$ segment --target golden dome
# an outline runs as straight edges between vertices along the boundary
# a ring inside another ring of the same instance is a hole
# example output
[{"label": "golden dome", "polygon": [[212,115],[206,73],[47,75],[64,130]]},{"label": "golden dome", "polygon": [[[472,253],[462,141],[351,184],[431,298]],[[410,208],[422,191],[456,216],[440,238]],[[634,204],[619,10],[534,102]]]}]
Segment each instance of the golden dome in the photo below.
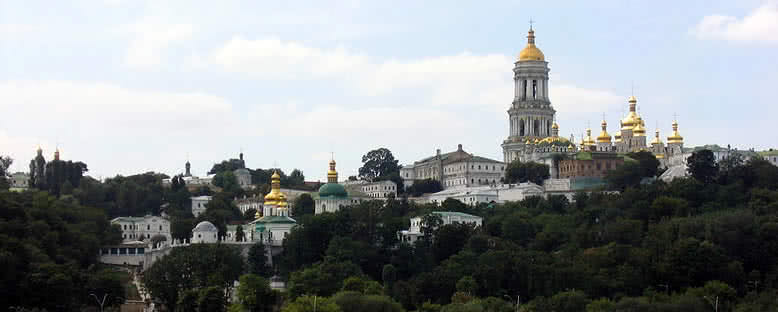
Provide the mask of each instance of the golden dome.
[{"label": "golden dome", "polygon": [[611,137],[607,132],[606,127],[607,129],[607,123],[604,119],[601,124],[602,128],[602,130],[600,134],[597,138],[597,142],[600,143],[611,143]]},{"label": "golden dome", "polygon": [[677,121],[674,121],[672,125],[673,129],[673,132],[671,136],[667,137],[667,140],[668,144],[675,143],[683,143],[683,138],[678,131],[678,125]]},{"label": "golden dome", "polygon": [[655,134],[655,138],[651,141],[651,145],[659,145],[663,144],[662,140],[660,138],[659,130],[656,130]]},{"label": "golden dome", "polygon": [[621,130],[629,130],[635,127],[636,123],[640,116],[636,113],[636,105],[637,101],[634,96],[630,96],[628,100],[629,104],[629,112],[627,116],[621,121]]},{"label": "golden dome", "polygon": [[255,214],[255,219],[260,219],[262,217],[260,213],[260,210],[257,210]]},{"label": "golden dome", "polygon": [[552,125],[552,129],[559,129],[559,128],[558,124],[554,121]]},{"label": "golden dome", "polygon": [[527,35],[528,40],[528,44],[524,49],[520,51],[518,58],[519,61],[544,61],[544,55],[540,49],[535,46],[535,38],[534,31],[531,27]]},{"label": "golden dome", "polygon": [[282,202],[286,202],[286,196],[280,192],[280,176],[276,171],[271,177],[271,190],[264,198],[264,205],[277,205]]},{"label": "golden dome", "polygon": [[527,145],[534,143],[529,139],[527,139],[525,143]]},{"label": "golden dome", "polygon": [[585,146],[591,146],[597,144],[591,135],[591,129],[587,129],[586,131],[587,135],[582,141],[582,145]]},{"label": "golden dome", "polygon": [[646,132],[646,130],[644,126],[644,123],[641,117],[638,117],[637,121],[633,129],[633,135],[636,136],[645,136]]},{"label": "golden dome", "polygon": [[555,136],[550,136],[552,137],[547,137],[542,139],[537,142],[538,144],[549,143],[549,144],[555,142],[561,142],[566,143],[564,142],[569,142],[569,140],[563,137]]},{"label": "golden dome", "polygon": [[328,183],[337,183],[338,181],[338,174],[336,170],[336,163],[334,159],[331,159],[329,163],[329,169],[327,175],[328,179]]},{"label": "golden dome", "polygon": [[618,132],[613,136],[614,142],[614,143],[618,143],[622,141],[622,137],[620,133]]}]

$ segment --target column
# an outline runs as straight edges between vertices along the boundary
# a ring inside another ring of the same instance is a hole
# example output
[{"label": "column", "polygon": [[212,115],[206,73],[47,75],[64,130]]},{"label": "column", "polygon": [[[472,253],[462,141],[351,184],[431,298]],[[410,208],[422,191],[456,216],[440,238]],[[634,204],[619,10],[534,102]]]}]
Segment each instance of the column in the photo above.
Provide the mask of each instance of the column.
[{"label": "column", "polygon": [[541,79],[542,80],[538,80],[538,99],[543,99],[544,97],[543,98],[544,91],[543,80]]},{"label": "column", "polygon": [[549,100],[548,91],[548,79],[544,79],[544,96],[546,100]]},{"label": "column", "polygon": [[514,83],[515,87],[514,92],[514,98],[518,98],[519,96],[519,80],[515,78],[514,79]]}]

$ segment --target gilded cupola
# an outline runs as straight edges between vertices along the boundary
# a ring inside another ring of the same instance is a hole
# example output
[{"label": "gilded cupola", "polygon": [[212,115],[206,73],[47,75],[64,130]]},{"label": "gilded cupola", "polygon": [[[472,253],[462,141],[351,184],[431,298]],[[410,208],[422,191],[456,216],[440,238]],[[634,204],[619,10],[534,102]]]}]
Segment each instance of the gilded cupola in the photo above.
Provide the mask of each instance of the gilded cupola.
[{"label": "gilded cupola", "polygon": [[651,145],[662,145],[663,143],[661,139],[660,138],[660,133],[658,129],[655,132],[655,138],[651,141]]},{"label": "gilded cupola", "polygon": [[607,123],[604,119],[601,124],[602,130],[600,134],[597,138],[597,142],[600,143],[611,143],[611,137],[607,132]]},{"label": "gilded cupola", "polygon": [[682,144],[683,142],[683,138],[678,131],[678,125],[677,121],[674,121],[672,125],[673,131],[672,135],[668,137],[667,138],[668,145],[669,144],[677,143]]},{"label": "gilded cupola", "polygon": [[527,46],[522,50],[520,52],[518,57],[518,61],[544,61],[544,55],[541,50],[536,47],[535,43],[535,39],[534,30],[530,27],[527,38],[528,40]]},{"label": "gilded cupola", "polygon": [[329,170],[327,174],[328,182],[329,183],[337,183],[338,181],[338,174],[336,170],[336,163],[334,159],[331,159],[329,163]]},{"label": "gilded cupola", "polygon": [[628,100],[629,104],[629,112],[627,116],[621,121],[621,126],[622,126],[621,130],[630,130],[635,127],[639,117],[636,111],[636,105],[637,101],[635,96],[630,96]]},{"label": "gilded cupola", "polygon": [[644,136],[646,135],[646,131],[645,127],[644,122],[640,116],[638,116],[635,125],[632,130],[633,131],[633,135],[637,137]]},{"label": "gilded cupola", "polygon": [[591,129],[586,128],[586,136],[583,140],[582,144],[585,146],[591,146],[596,144],[595,140],[594,139],[591,135]]},{"label": "gilded cupola", "polygon": [[264,205],[279,205],[282,203],[286,206],[286,197],[280,190],[280,176],[276,170],[271,177],[271,190],[264,198]]}]

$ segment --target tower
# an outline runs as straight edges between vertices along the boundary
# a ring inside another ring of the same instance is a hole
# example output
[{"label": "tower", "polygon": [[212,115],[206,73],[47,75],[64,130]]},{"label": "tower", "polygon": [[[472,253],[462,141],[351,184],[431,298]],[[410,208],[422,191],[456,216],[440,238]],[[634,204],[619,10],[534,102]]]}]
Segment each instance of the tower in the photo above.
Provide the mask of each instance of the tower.
[{"label": "tower", "polygon": [[552,125],[555,114],[548,95],[548,78],[549,68],[542,52],[535,44],[535,38],[534,29],[530,27],[527,38],[527,45],[519,54],[517,60],[514,64],[514,95],[512,103],[508,110],[509,120],[509,134],[502,144],[505,162],[510,162],[520,157],[520,152],[523,148],[526,141],[540,139],[552,136]]},{"label": "tower", "polygon": [[676,120],[672,124],[673,133],[667,137],[667,152],[669,155],[678,154],[683,154],[683,138],[680,134],[678,130],[678,124]]},{"label": "tower", "polygon": [[329,163],[329,170],[327,174],[328,183],[338,183],[338,174],[336,170],[336,163],[334,159],[330,159],[332,160]]},{"label": "tower", "polygon": [[186,177],[190,177],[191,175],[191,165],[189,161],[187,159],[187,162],[185,164],[185,172],[184,176]]},{"label": "tower", "polygon": [[651,142],[651,150],[653,154],[654,154],[656,158],[660,159],[664,158],[665,148],[664,149],[664,144],[661,139],[660,136],[660,132],[658,128],[655,132],[655,137]]},{"label": "tower", "polygon": [[611,149],[611,137],[609,133],[607,131],[607,122],[603,119],[602,123],[601,124],[602,130],[600,134],[597,138],[597,150],[600,151],[610,151]]}]

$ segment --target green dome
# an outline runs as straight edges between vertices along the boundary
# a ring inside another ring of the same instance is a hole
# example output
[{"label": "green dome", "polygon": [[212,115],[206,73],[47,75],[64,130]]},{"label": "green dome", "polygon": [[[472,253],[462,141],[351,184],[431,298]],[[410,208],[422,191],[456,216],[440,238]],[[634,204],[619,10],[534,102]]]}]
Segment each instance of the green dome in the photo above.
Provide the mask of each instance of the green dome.
[{"label": "green dome", "polygon": [[327,197],[331,196],[336,197],[347,197],[348,193],[343,186],[337,183],[326,183],[320,187],[318,192],[320,197]]}]

